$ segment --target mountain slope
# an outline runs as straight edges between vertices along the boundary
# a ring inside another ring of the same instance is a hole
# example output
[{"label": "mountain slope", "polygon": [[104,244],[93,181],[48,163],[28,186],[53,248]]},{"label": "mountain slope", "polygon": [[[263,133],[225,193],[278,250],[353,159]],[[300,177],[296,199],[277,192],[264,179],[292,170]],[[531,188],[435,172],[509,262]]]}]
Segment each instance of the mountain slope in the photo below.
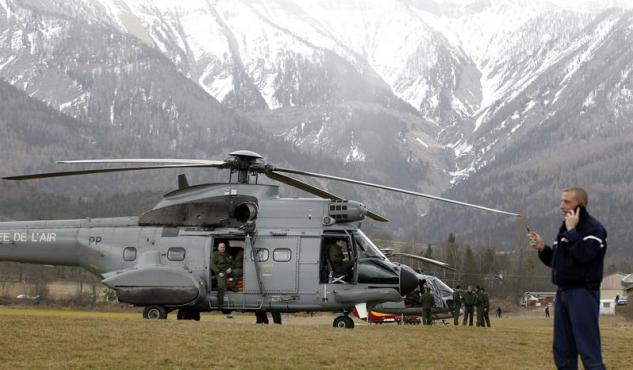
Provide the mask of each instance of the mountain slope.
[{"label": "mountain slope", "polygon": [[[574,3],[567,0],[477,0],[299,1],[194,0],[180,3],[164,0],[70,0],[66,1],[8,0],[0,2],[0,76],[30,95],[75,118],[91,131],[84,135],[99,153],[125,153],[130,156],[220,157],[238,147],[257,150],[276,163],[455,197],[460,200],[525,212],[538,227],[557,222],[555,204],[560,188],[573,184],[585,185],[595,197],[596,212],[608,221],[610,209],[628,215],[628,161],[631,125],[630,11],[606,9],[611,5],[631,7],[628,1]],[[394,220],[393,229],[403,235],[419,232],[423,240],[441,241],[451,231],[482,239],[481,230],[493,230],[496,224],[510,231],[504,220],[438,205],[429,210],[429,202],[408,200],[385,193],[314,181],[346,197],[367,200]],[[615,244],[623,246],[633,237],[618,229]],[[154,185],[151,177],[132,178],[136,184]],[[97,188],[99,180],[87,180]]]},{"label": "mountain slope", "polygon": [[[473,151],[484,153],[481,158],[490,162],[454,187],[449,193],[482,202],[492,198],[498,206],[525,212],[536,225],[550,229],[558,222],[557,201],[560,192],[563,188],[574,185],[586,187],[590,192],[590,211],[594,210],[613,232],[610,239],[615,253],[625,253],[625,245],[632,236],[621,216],[631,212],[630,184],[631,164],[628,159],[633,155],[633,75],[633,53],[627,46],[633,36],[630,25],[633,21],[633,12],[611,11],[600,15],[579,34],[566,54],[550,66],[518,95],[502,105],[480,128],[481,132]],[[489,229],[490,223],[472,221],[456,225],[463,230]],[[498,142],[487,153],[481,149],[492,138]],[[427,230],[432,230],[435,223],[430,223]]]}]

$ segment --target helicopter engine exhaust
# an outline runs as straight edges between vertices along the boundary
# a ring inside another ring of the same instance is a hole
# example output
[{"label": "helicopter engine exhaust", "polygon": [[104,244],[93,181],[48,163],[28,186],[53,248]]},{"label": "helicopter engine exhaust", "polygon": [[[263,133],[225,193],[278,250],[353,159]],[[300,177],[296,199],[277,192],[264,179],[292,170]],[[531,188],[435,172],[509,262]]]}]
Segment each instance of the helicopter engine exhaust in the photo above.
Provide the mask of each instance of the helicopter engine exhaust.
[{"label": "helicopter engine exhaust", "polygon": [[250,202],[245,202],[238,205],[234,210],[234,215],[236,219],[240,222],[246,222],[254,220],[257,216],[258,209],[257,204]]}]

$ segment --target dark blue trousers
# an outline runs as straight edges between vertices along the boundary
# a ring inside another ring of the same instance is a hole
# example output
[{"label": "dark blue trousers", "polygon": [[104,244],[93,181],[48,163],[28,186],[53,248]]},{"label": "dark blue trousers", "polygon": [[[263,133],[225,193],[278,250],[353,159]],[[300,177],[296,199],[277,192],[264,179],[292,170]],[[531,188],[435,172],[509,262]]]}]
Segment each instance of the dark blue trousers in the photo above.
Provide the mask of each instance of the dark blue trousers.
[{"label": "dark blue trousers", "polygon": [[580,355],[585,369],[605,369],[602,360],[599,326],[599,316],[600,294],[598,290],[589,290],[585,288],[574,288],[565,290],[557,290],[555,306],[553,351],[555,363],[558,369],[578,369],[578,355]]}]

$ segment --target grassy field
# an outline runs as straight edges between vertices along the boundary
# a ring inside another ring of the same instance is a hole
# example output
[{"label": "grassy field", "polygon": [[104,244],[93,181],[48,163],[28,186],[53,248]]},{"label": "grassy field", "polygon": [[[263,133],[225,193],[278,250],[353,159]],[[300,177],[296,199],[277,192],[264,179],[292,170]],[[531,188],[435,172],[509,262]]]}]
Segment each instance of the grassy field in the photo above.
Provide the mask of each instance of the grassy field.
[{"label": "grassy field", "polygon": [[[143,321],[138,313],[110,313],[18,308],[0,308],[0,369],[135,369],[148,368],[179,369],[202,368],[312,369],[316,368],[337,369],[542,369],[553,368],[551,357],[552,322],[538,316],[516,316],[493,321],[493,329],[435,325],[431,327],[386,325],[368,325],[359,321],[353,330],[335,329],[331,327],[333,316],[327,315],[308,317],[284,315],[284,326],[254,325],[254,315],[237,315],[233,320],[217,314],[204,314],[201,322],[175,321],[172,314],[167,321]],[[633,325],[618,317],[606,317],[601,320],[604,357],[608,367],[614,369],[633,369]]]}]

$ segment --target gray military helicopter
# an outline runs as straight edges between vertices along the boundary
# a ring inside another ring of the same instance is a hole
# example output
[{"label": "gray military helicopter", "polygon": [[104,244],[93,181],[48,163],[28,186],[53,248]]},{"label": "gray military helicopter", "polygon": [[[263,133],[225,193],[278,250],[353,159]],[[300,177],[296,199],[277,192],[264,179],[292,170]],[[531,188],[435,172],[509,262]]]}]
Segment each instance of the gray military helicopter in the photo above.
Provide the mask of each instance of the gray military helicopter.
[{"label": "gray military helicopter", "polygon": [[439,278],[433,275],[423,273],[421,270],[415,270],[408,265],[397,261],[403,259],[420,261],[424,264],[431,265],[444,269],[452,271],[457,270],[444,262],[418,255],[407,253],[402,253],[390,248],[382,248],[381,252],[400,268],[408,270],[417,276],[420,289],[407,296],[403,301],[397,302],[386,302],[374,305],[368,313],[362,313],[358,310],[354,313],[360,318],[369,320],[376,314],[381,314],[378,318],[377,322],[381,322],[386,319],[390,321],[401,323],[405,317],[414,317],[423,315],[423,310],[419,302],[408,302],[410,296],[414,297],[421,293],[424,287],[428,287],[434,297],[435,302],[432,311],[432,320],[443,320],[452,318],[453,304],[453,290]]},{"label": "gray military helicopter", "polygon": [[[60,161],[69,164],[126,164],[132,167],[89,169],[4,177],[8,180],[25,180],[112,172],[184,168],[213,168],[229,170],[229,183],[189,185],[185,175],[179,175],[179,188],[165,195],[155,207],[137,217],[95,218],[68,220],[0,222],[0,260],[55,265],[80,266],[100,276],[103,284],[115,290],[119,301],[144,307],[143,317],[149,319],[165,319],[170,311],[178,310],[177,319],[199,320],[201,311],[254,311],[258,313],[272,312],[275,319],[282,312],[327,311],[344,313],[333,320],[334,327],[353,328],[354,322],[348,315],[356,305],[370,307],[387,302],[398,302],[418,286],[419,278],[415,273],[390,261],[358,227],[365,217],[384,222],[388,220],[355,201],[347,200],[287,175],[292,174],[321,178],[388,190],[513,216],[517,214],[402,189],[335,176],[277,167],[264,162],[263,157],[252,151],[242,150],[230,153],[226,160],[174,159],[115,159]],[[212,271],[214,250],[219,243],[224,243],[232,257],[243,256],[243,275],[239,278],[236,291],[227,291],[221,305],[217,297],[217,282]],[[337,239],[348,241],[342,252],[351,265],[350,272],[342,275],[335,273],[327,253]],[[280,198],[277,185],[258,184],[261,173],[271,179],[311,193],[320,198]]]},{"label": "gray military helicopter", "polygon": [[[435,302],[432,311],[432,320],[442,320],[452,318],[453,304],[453,289],[446,285],[442,280],[435,276],[415,271],[407,265],[393,262],[402,269],[406,269],[416,274],[418,281],[419,287],[426,287],[430,288],[432,294]],[[386,302],[374,305],[371,309],[371,311],[382,314],[391,314],[409,316],[423,316],[423,308],[417,303],[410,303],[405,300],[398,302]]]}]

